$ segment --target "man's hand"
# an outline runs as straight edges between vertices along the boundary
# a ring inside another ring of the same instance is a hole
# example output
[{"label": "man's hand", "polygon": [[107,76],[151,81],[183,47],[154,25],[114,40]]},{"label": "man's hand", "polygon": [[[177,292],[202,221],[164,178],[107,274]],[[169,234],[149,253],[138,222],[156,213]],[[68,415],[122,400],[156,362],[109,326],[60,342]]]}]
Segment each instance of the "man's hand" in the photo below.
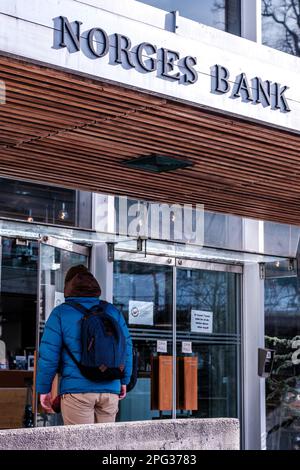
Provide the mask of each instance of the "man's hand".
[{"label": "man's hand", "polygon": [[40,397],[40,401],[42,408],[46,411],[44,412],[50,413],[54,413],[54,412],[51,405],[51,394],[50,392],[47,394],[41,394]]},{"label": "man's hand", "polygon": [[126,385],[121,385],[121,391],[119,397],[120,400],[124,399],[126,397],[126,393],[127,387]]}]

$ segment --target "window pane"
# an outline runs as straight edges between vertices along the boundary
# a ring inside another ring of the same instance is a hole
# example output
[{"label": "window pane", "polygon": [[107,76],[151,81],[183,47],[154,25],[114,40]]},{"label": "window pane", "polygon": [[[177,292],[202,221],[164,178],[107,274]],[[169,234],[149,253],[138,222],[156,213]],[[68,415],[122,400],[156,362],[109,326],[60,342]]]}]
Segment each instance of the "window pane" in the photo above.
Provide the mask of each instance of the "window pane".
[{"label": "window pane", "polygon": [[70,225],[73,226],[76,224],[76,191],[67,189],[59,188],[27,182],[0,178],[0,217],[25,220],[32,222],[42,222],[52,224]]},{"label": "window pane", "polygon": [[[163,331],[167,330],[171,330],[172,322],[172,271],[170,267],[161,266],[123,261],[117,261],[114,265],[114,304],[123,314],[126,320],[133,329],[153,330],[153,328]],[[153,303],[153,322],[140,323],[136,322],[129,318],[130,301],[147,302]]]},{"label": "window pane", "polygon": [[0,259],[1,263],[0,274],[0,404],[0,429],[8,429],[26,427],[30,427],[32,423],[31,405],[33,374],[33,356],[36,345],[36,324],[38,261],[38,242],[31,240],[20,240],[3,237],[0,241]]},{"label": "window pane", "polygon": [[264,244],[265,252],[274,254],[287,256],[285,255],[295,256],[297,252],[298,246],[299,241],[300,231],[299,227],[283,224],[271,222],[264,222]]},{"label": "window pane", "polygon": [[231,249],[242,249],[242,236],[243,232],[242,225],[242,218],[226,214],[220,214],[206,211],[204,214],[204,243],[206,246],[217,247],[221,247]]},{"label": "window pane", "polygon": [[[124,421],[156,419],[160,416],[159,411],[151,406],[152,374],[152,358],[157,355],[157,340],[165,340],[167,344],[167,352],[170,357],[172,353],[172,323],[173,301],[173,277],[172,268],[167,266],[121,261],[114,261],[114,288],[113,303],[123,314],[129,326],[134,346],[138,352],[138,378],[136,386],[126,400],[121,401],[117,421]],[[162,414],[170,418],[171,410],[166,410]],[[147,314],[147,304],[150,308]]]},{"label": "window pane", "polygon": [[236,286],[237,274],[224,272],[186,269],[180,269],[177,273],[177,328],[185,332],[191,332],[191,310],[213,312],[213,334],[236,334],[238,329],[237,320],[237,304],[235,300],[236,296]]},{"label": "window pane", "polygon": [[300,16],[300,5],[298,1],[292,0],[262,0],[262,26],[263,44],[274,48],[300,57],[300,30],[299,26]]},{"label": "window pane", "polygon": [[230,32],[237,35],[240,35],[240,0],[161,0],[136,0],[169,12],[177,10],[181,16],[185,17],[190,19],[216,28],[221,30]]}]

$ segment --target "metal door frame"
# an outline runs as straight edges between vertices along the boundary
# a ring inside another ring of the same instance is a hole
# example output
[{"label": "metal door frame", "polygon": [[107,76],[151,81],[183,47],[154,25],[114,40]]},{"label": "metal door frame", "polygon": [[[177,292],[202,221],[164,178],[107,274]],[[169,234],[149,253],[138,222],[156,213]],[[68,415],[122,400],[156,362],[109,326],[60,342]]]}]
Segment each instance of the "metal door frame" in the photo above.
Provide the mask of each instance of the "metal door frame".
[{"label": "metal door frame", "polygon": [[48,245],[62,250],[71,252],[83,255],[89,257],[90,255],[90,248],[86,246],[75,243],[67,240],[56,238],[52,236],[43,236],[38,240],[40,244],[41,245]]},{"label": "metal door frame", "polygon": [[244,431],[243,426],[243,392],[244,388],[243,371],[243,328],[243,305],[242,298],[243,294],[242,290],[243,282],[243,264],[220,263],[208,261],[190,259],[160,255],[145,255],[136,252],[121,250],[115,250],[114,261],[125,261],[169,266],[172,270],[173,278],[173,284],[172,331],[173,378],[173,385],[172,389],[173,395],[172,399],[173,403],[172,414],[172,419],[177,419],[176,414],[177,410],[176,403],[176,375],[177,341],[177,269],[190,269],[233,273],[240,274],[238,281],[239,285],[238,294],[236,301],[239,305],[238,313],[239,311],[238,326],[240,334],[241,342],[237,347],[239,353],[237,359],[238,368],[237,401],[237,406],[241,428],[241,443],[243,440]]}]

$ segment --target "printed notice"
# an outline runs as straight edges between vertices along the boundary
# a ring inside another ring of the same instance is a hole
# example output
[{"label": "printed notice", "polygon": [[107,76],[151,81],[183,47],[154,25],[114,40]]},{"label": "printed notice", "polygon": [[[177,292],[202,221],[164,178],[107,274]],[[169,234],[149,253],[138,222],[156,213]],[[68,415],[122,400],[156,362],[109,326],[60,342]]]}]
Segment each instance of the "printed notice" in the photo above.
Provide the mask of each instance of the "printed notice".
[{"label": "printed notice", "polygon": [[157,340],[157,352],[163,353],[167,353],[167,341],[163,340]]},{"label": "printed notice", "polygon": [[211,334],[213,331],[213,312],[208,311],[192,310],[191,311],[191,331],[193,332],[200,333],[204,333]]},{"label": "printed notice", "polygon": [[153,313],[154,309],[154,305],[153,302],[149,302],[130,300],[129,303],[129,324],[142,325],[153,326],[154,322],[154,317]]},{"label": "printed notice", "polygon": [[62,292],[55,291],[55,298],[54,302],[55,306],[54,304],[55,307],[65,302],[65,300],[64,293]]},{"label": "printed notice", "polygon": [[192,342],[182,342],[182,353],[192,353]]}]

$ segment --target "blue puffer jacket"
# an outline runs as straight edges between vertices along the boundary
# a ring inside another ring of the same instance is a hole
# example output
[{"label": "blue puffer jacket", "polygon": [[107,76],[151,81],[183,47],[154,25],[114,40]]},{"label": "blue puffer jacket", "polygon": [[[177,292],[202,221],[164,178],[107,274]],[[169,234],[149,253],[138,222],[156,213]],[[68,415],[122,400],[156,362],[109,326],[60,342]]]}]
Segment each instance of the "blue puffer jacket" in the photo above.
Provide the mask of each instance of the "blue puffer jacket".
[{"label": "blue puffer jacket", "polygon": [[[46,323],[40,346],[37,373],[37,382],[36,389],[38,393],[45,394],[50,392],[53,379],[59,368],[61,372],[60,390],[60,394],[71,393],[109,393],[120,394],[121,383],[125,385],[129,383],[132,371],[132,341],[123,315],[111,304],[107,304],[105,312],[115,318],[119,323],[126,338],[127,346],[127,357],[125,365],[125,374],[122,380],[109,381],[97,383],[89,380],[82,376],[78,368],[64,348],[62,350],[62,339],[77,359],[80,360],[81,354],[81,319],[83,315],[80,311],[66,304],[54,308]],[[68,297],[68,300],[73,300],[81,304],[88,309],[99,303],[99,299],[94,297]]]}]

